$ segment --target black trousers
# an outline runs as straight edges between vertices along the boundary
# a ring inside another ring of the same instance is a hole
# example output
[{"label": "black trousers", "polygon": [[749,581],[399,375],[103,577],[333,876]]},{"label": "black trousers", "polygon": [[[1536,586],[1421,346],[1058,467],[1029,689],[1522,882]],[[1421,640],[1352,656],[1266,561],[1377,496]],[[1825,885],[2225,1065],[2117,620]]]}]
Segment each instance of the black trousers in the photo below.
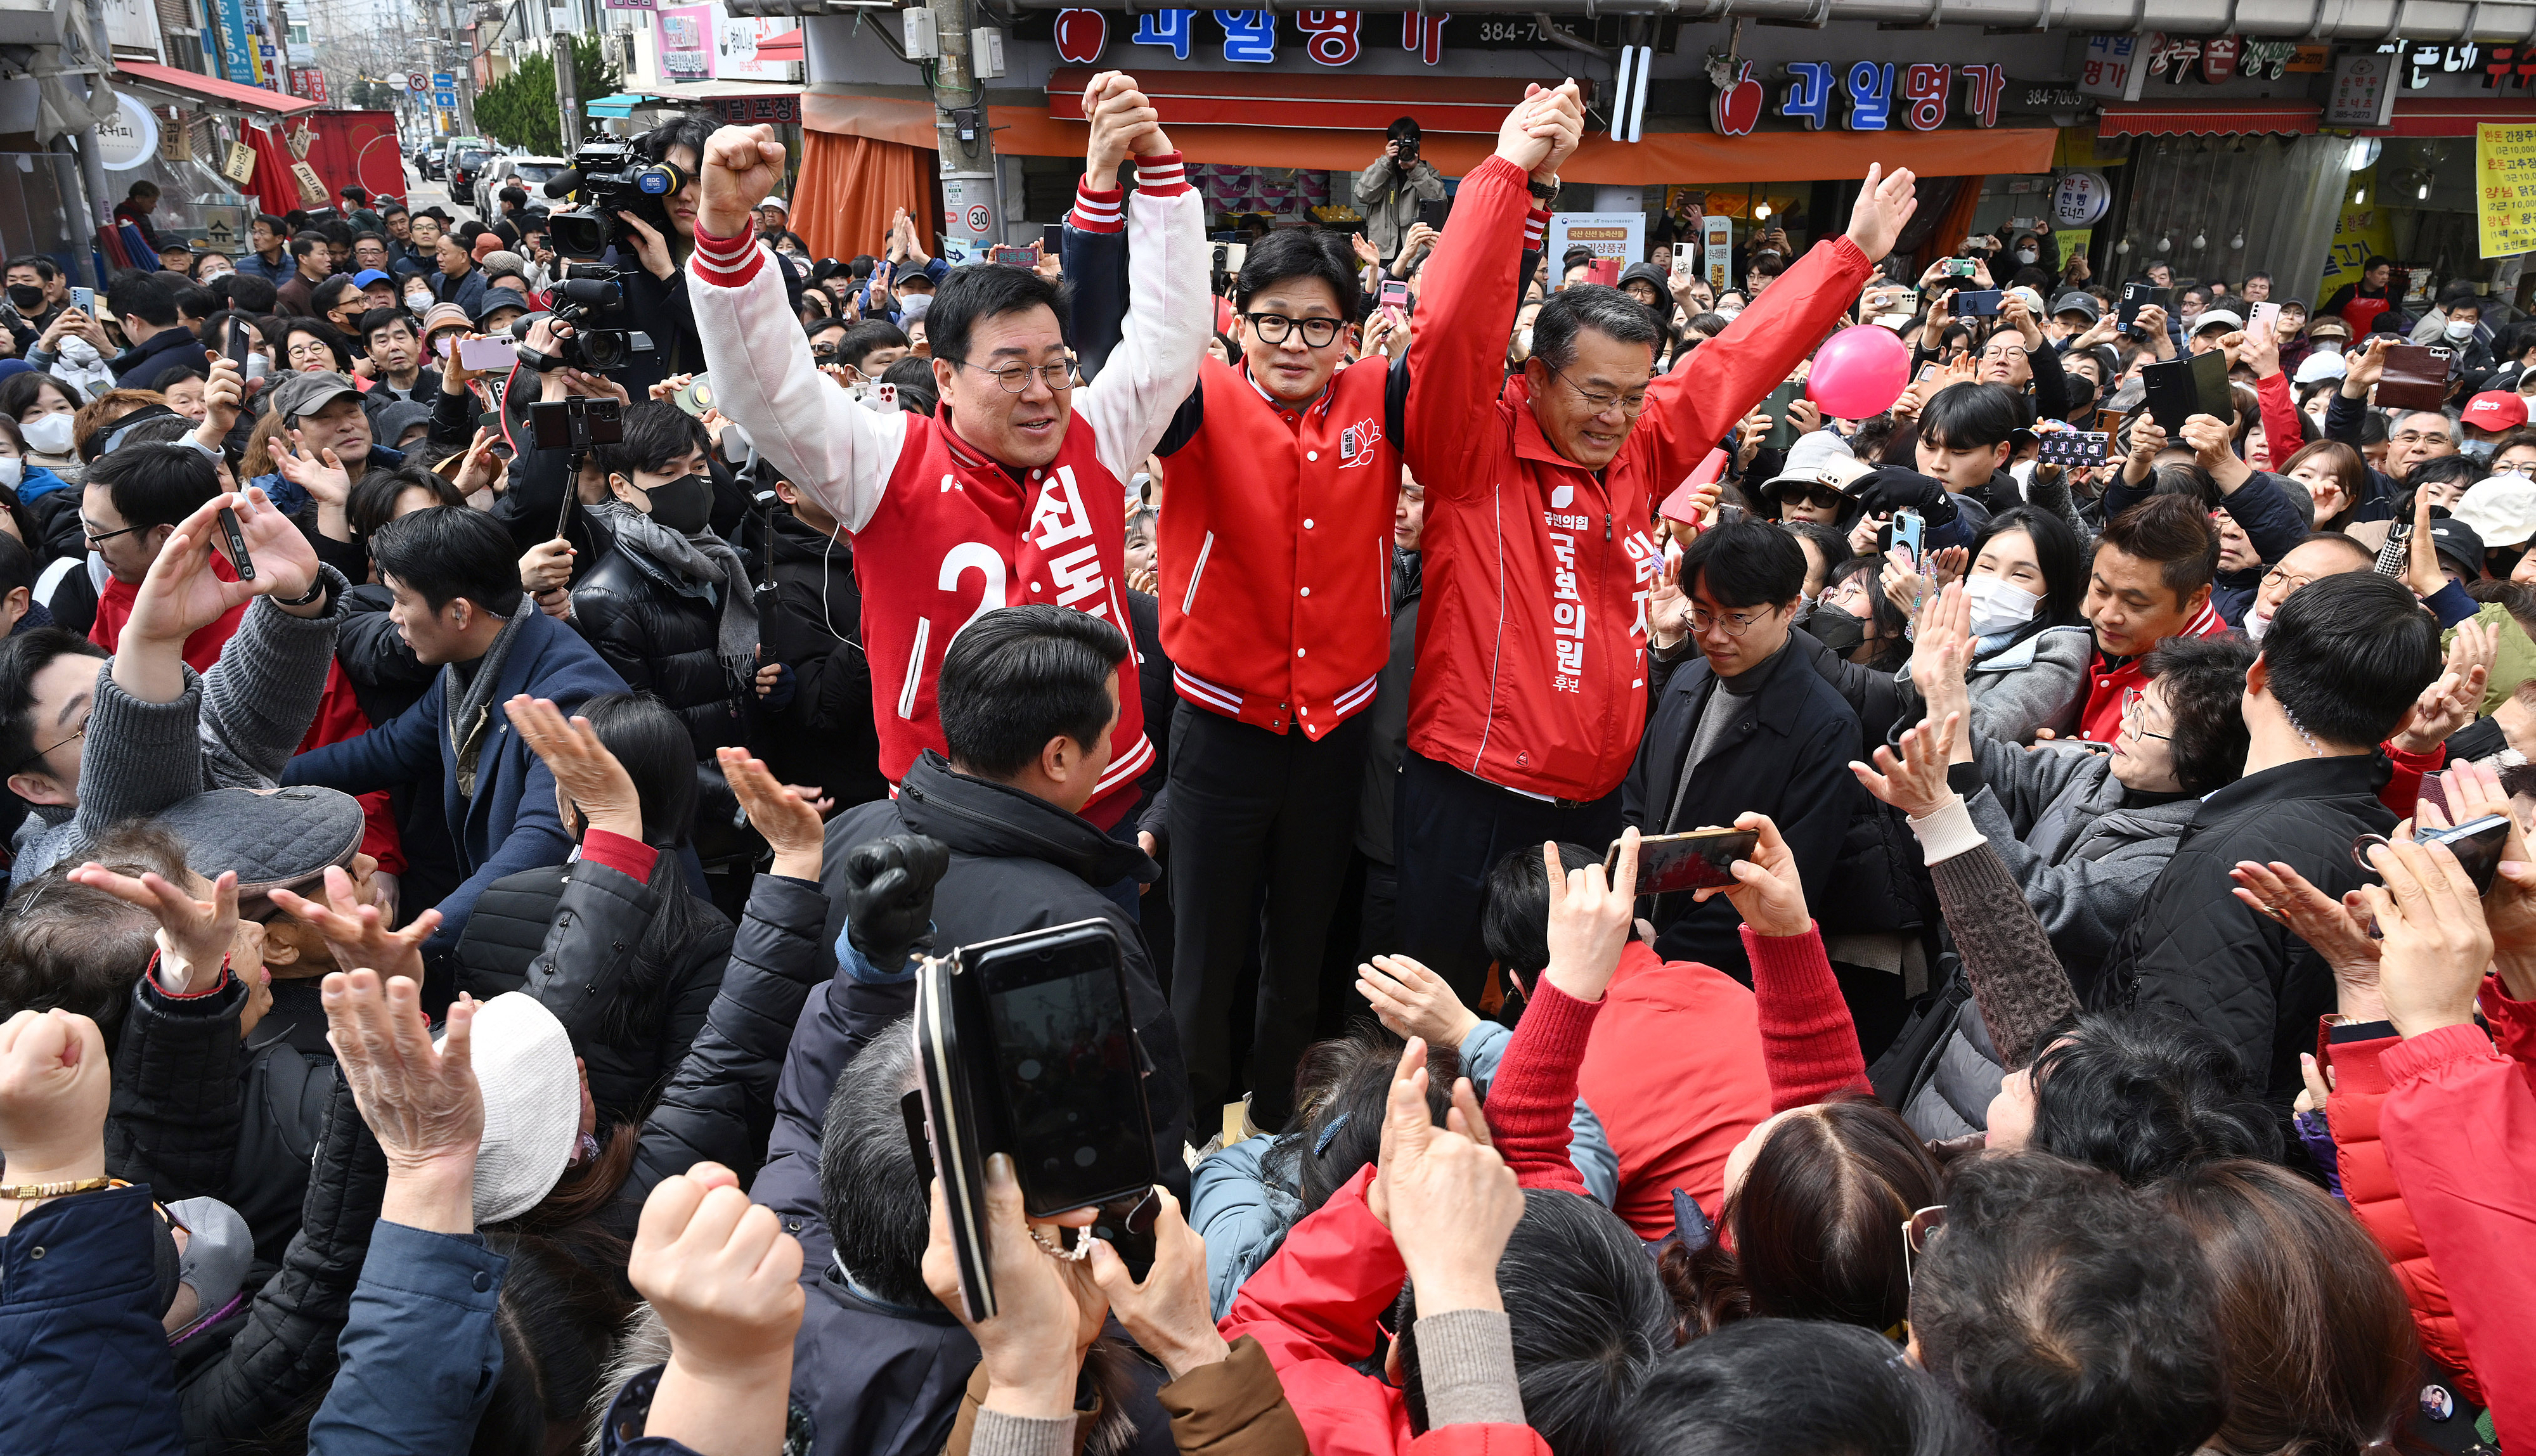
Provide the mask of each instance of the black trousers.
[{"label": "black trousers", "polygon": [[1402,950],[1444,978],[1468,1007],[1477,1008],[1490,959],[1481,932],[1486,881],[1494,866],[1509,854],[1521,850],[1537,855],[1544,841],[1583,844],[1599,858],[1623,826],[1619,791],[1586,803],[1562,804],[1518,794],[1412,751],[1404,754],[1398,790],[1394,844],[1397,860],[1397,928]]},{"label": "black trousers", "polygon": [[1168,822],[1175,929],[1172,1000],[1188,1075],[1192,1133],[1209,1126],[1235,1082],[1231,1031],[1236,981],[1251,948],[1258,947],[1261,967],[1246,1080],[1257,1124],[1279,1129],[1292,1110],[1295,1065],[1314,1033],[1327,928],[1346,875],[1370,733],[1362,713],[1318,740],[1250,727],[1183,702],[1176,708],[1172,730]]}]

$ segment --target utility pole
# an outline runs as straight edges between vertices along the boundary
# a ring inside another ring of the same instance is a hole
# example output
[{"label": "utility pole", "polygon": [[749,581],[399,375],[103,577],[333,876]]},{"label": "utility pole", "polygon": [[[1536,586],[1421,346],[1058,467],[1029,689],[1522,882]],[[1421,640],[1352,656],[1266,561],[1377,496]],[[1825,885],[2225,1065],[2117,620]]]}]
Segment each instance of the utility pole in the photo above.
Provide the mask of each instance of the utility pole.
[{"label": "utility pole", "polygon": [[[89,226],[87,240],[77,251],[93,259],[98,257],[95,246],[99,231],[110,222],[113,205],[100,156],[101,141],[94,124],[79,133],[76,149],[81,192],[86,201]],[[109,65],[107,19],[103,0],[88,0],[85,6],[93,51],[88,59],[93,68],[86,84],[92,100],[98,95],[97,75]],[[102,294],[108,283],[101,262],[95,265],[96,289]]]},{"label": "utility pole", "polygon": [[983,86],[975,75],[970,52],[975,11],[969,0],[927,0],[936,22],[938,53],[932,90],[937,108],[938,152],[945,218],[939,251],[952,262],[983,261],[985,246],[1001,240],[1002,211],[996,165],[987,125]]},{"label": "utility pole", "polygon": [[581,135],[581,99],[578,95],[574,36],[569,33],[559,32],[552,36],[553,62],[555,85],[561,120],[560,151],[568,158],[572,154]]}]

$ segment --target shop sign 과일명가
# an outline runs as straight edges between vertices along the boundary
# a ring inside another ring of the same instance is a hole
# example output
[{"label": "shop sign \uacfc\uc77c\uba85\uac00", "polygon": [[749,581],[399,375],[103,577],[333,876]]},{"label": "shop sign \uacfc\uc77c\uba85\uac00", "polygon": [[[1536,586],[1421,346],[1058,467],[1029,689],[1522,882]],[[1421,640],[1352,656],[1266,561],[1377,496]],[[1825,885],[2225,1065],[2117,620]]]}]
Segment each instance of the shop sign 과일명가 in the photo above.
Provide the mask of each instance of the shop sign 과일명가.
[{"label": "shop sign \uacfc\uc77c\uba85\uac00", "polygon": [[2475,158],[2480,227],[2480,255],[2486,258],[2512,256],[2536,250],[2536,125],[2481,123],[2477,129]]}]

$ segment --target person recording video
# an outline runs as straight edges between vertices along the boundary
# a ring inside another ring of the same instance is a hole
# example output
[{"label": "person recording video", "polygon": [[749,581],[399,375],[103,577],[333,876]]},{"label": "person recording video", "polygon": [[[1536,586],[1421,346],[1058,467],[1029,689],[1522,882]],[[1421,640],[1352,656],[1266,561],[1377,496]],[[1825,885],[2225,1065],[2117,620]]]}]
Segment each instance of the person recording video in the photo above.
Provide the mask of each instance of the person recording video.
[{"label": "person recording video", "polygon": [[1422,131],[1415,117],[1403,116],[1390,123],[1383,155],[1359,176],[1354,195],[1365,214],[1365,232],[1386,265],[1398,256],[1410,227],[1419,221],[1420,204],[1445,198],[1444,179],[1438,170],[1421,157]]}]

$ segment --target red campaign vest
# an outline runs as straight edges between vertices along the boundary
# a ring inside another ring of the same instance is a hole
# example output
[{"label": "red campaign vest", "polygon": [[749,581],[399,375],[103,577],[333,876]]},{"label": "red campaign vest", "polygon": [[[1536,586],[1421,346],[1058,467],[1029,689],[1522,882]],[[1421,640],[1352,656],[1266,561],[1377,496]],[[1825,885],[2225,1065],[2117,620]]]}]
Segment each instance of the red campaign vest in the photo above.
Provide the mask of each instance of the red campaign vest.
[{"label": "red campaign vest", "polygon": [[986,610],[1030,601],[1070,606],[1110,621],[1130,638],[1131,651],[1119,669],[1120,716],[1111,736],[1111,759],[1082,816],[1107,828],[1122,816],[1137,794],[1136,778],[1155,756],[1144,734],[1136,659],[1123,592],[1124,487],[1099,459],[1092,425],[1077,412],[1055,461],[1019,481],[955,436],[946,419],[909,415],[906,441],[871,519],[855,538],[854,568],[862,593],[862,620],[882,771],[895,785],[924,748],[946,753],[935,694],[943,658],[958,631]]},{"label": "red campaign vest", "polygon": [[1320,400],[1296,411],[1270,403],[1242,372],[1210,359],[1202,366],[1203,423],[1190,443],[1168,459],[1158,540],[1162,635],[1181,697],[1204,709],[1274,732],[1295,725],[1315,740],[1369,704],[1390,647],[1392,526],[1400,477],[1399,449],[1384,431],[1385,362],[1378,355],[1341,368]]}]

